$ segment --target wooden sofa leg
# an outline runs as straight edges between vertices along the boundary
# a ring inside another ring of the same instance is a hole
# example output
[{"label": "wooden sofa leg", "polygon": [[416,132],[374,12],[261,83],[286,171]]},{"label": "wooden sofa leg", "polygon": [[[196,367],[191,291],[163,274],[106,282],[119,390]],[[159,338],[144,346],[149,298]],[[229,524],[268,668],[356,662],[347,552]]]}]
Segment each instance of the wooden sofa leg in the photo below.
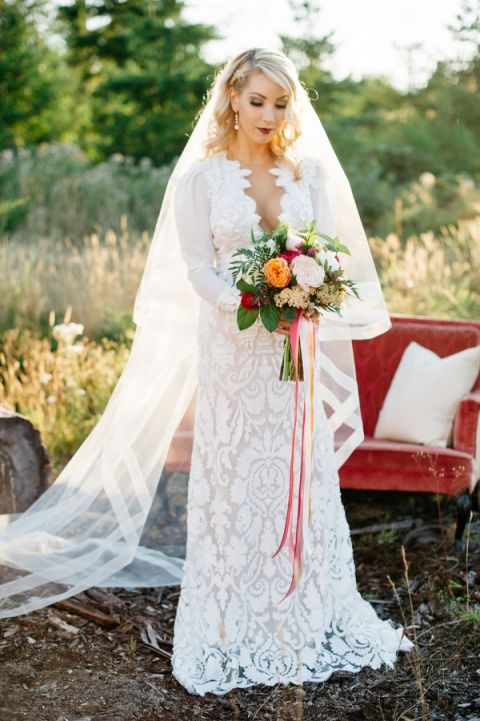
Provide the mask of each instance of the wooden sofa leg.
[{"label": "wooden sofa leg", "polygon": [[466,524],[469,519],[472,506],[472,501],[469,492],[465,492],[456,497],[457,515],[455,537],[455,550],[461,552],[465,551],[465,544],[463,540],[463,535]]}]

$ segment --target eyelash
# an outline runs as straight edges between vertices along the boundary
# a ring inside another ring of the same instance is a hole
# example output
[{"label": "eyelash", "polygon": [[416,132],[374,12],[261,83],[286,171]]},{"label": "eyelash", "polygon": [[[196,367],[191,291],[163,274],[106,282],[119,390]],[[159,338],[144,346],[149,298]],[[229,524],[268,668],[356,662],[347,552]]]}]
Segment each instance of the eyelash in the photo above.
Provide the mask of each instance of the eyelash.
[{"label": "eyelash", "polygon": [[[261,103],[253,101],[250,101],[250,104],[256,107],[260,107],[261,105]],[[286,105],[277,105],[276,107],[280,109],[285,109],[286,107]]]}]

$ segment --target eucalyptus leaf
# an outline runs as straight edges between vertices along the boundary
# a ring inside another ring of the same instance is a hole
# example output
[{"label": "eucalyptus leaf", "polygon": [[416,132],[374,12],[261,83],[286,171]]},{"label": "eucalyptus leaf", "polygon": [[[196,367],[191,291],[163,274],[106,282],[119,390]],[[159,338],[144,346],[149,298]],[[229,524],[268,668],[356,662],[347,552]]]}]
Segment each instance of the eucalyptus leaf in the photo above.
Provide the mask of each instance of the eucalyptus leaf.
[{"label": "eucalyptus leaf", "polygon": [[335,238],[326,234],[322,233],[319,232],[318,235],[322,238],[328,241],[334,245],[335,245]]}]

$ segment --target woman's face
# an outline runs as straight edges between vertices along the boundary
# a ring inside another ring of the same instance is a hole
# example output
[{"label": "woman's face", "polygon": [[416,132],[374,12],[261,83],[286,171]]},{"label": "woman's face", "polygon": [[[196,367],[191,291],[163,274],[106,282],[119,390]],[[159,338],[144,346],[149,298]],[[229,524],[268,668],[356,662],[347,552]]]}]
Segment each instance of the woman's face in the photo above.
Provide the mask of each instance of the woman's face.
[{"label": "woman's face", "polygon": [[[243,133],[251,140],[260,144],[267,144],[271,142],[275,133],[282,127],[285,121],[285,109],[288,102],[288,94],[283,87],[279,85],[266,76],[262,71],[256,70],[250,76],[246,84],[239,93],[231,88],[231,104],[234,111],[238,112],[239,134]],[[262,129],[268,129],[270,132],[262,132]]]}]

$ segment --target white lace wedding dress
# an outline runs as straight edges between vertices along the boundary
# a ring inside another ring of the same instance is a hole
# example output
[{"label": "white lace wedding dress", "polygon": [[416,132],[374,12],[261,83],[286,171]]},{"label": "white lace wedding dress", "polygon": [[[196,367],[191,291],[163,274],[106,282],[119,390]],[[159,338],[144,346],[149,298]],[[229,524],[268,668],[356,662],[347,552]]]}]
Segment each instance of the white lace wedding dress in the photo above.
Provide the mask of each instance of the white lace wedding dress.
[{"label": "white lace wedding dress", "polygon": [[[191,694],[223,694],[236,687],[326,680],[335,670],[359,671],[363,666],[378,668],[383,662],[392,668],[398,650],[410,650],[414,644],[389,620],[382,620],[357,591],[351,541],[340,493],[332,437],[321,401],[315,403],[315,437],[311,529],[312,556],[307,555],[298,589],[279,604],[289,586],[292,570],[286,547],[272,560],[282,535],[286,513],[295,384],[278,380],[284,336],[266,331],[259,321],[240,333],[235,322],[238,293],[227,270],[233,249],[250,244],[250,230],[262,232],[254,200],[244,192],[250,171],[221,153],[197,162],[181,179],[175,205],[183,252],[192,283],[202,298],[198,332],[199,356],[193,451],[188,492],[188,530],[185,566],[174,629],[172,668],[175,677]],[[331,234],[334,221],[321,175],[313,161],[303,158],[303,177],[297,181],[284,162],[269,170],[284,189],[281,218],[299,226],[314,216],[312,199],[318,209],[317,228]]]}]

